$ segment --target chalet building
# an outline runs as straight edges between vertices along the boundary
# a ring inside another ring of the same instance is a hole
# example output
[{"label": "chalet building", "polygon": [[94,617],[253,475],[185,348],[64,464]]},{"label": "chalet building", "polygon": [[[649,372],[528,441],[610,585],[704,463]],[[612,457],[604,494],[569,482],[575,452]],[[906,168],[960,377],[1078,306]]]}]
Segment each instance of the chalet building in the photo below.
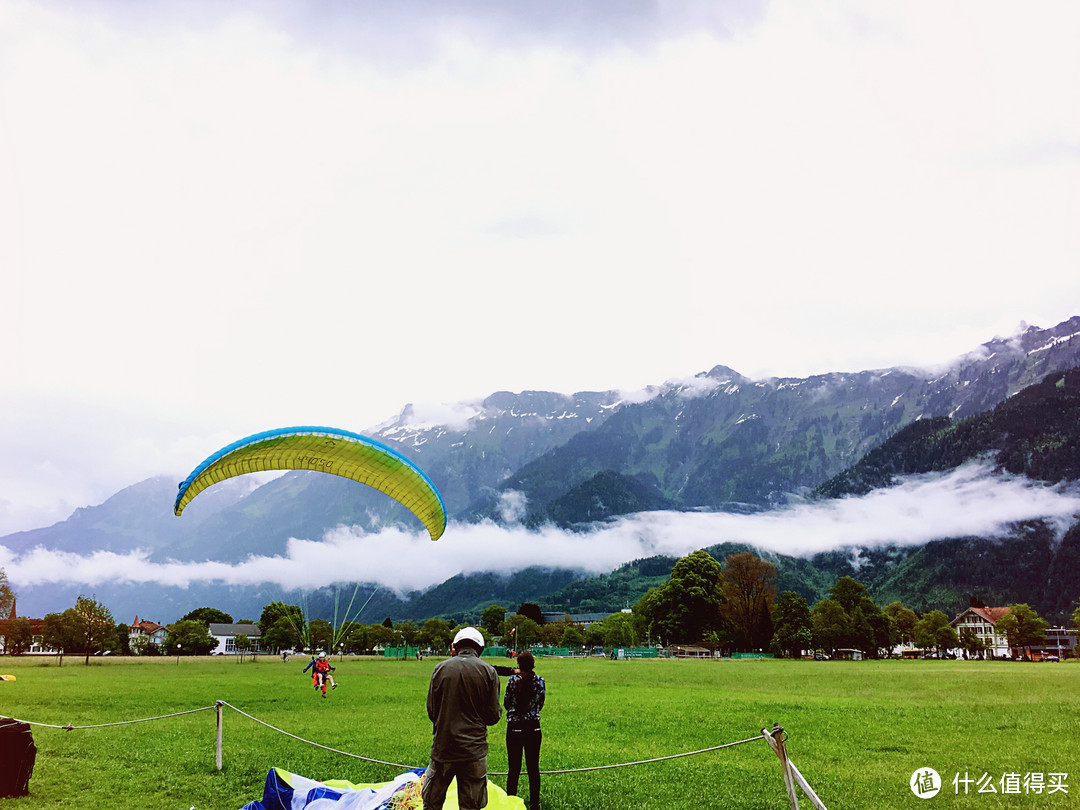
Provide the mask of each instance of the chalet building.
[{"label": "chalet building", "polygon": [[154,647],[160,651],[165,652],[167,633],[166,627],[149,620],[141,620],[137,614],[129,630],[129,648],[134,654],[146,645]]},{"label": "chalet building", "polygon": [[241,652],[236,646],[235,642],[238,635],[244,635],[248,638],[250,645],[244,652],[248,654],[269,652],[261,647],[261,630],[257,624],[241,623],[209,623],[208,632],[217,640],[217,646],[210,651],[212,655],[224,654],[229,655],[237,654]]},{"label": "chalet building", "polygon": [[1006,635],[996,632],[995,623],[1009,612],[1009,607],[969,607],[955,617],[951,624],[959,636],[963,628],[968,628],[975,632],[976,637],[986,645],[986,657],[1011,657]]},{"label": "chalet building", "polygon": [[[1025,651],[1010,649],[1006,637],[995,630],[995,623],[1009,612],[1009,607],[971,607],[957,615],[951,623],[959,635],[962,628],[971,628],[979,639],[987,645],[987,656],[1008,658],[1021,656]],[[1049,656],[1063,658],[1072,654],[1077,642],[1076,636],[1067,627],[1052,627],[1047,629],[1045,644],[1032,646],[1026,652],[1034,660],[1041,660]]]}]

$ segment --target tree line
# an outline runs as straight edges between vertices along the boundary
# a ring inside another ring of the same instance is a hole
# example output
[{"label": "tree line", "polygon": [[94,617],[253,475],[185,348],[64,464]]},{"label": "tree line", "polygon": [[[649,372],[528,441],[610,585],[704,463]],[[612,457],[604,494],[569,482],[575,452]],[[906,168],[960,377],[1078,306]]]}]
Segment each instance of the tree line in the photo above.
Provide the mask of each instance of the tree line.
[{"label": "tree line", "polygon": [[[875,659],[900,645],[935,651],[961,649],[972,658],[986,654],[986,646],[970,628],[954,629],[946,613],[935,609],[920,615],[897,600],[880,608],[870,596],[865,585],[848,575],[838,578],[826,597],[811,607],[805,598],[792,591],[776,594],[777,567],[750,552],[729,555],[722,564],[702,549],[677,561],[667,582],[648,591],[634,607],[635,625],[639,639],[662,644],[698,644],[717,649],[770,652],[778,656],[795,657],[808,650],[853,649]],[[1007,637],[1010,648],[1024,649],[1044,641],[1048,625],[1028,604],[1016,604],[996,625],[997,632]],[[1080,604],[1073,613],[1073,625],[1080,632]]]},{"label": "tree line", "polygon": [[[897,600],[880,608],[868,594],[866,586],[849,576],[838,577],[826,597],[812,606],[795,591],[776,592],[777,567],[749,551],[730,555],[722,563],[700,549],[676,562],[667,581],[647,591],[630,611],[614,613],[584,627],[567,616],[546,623],[538,604],[522,603],[514,614],[496,603],[485,608],[478,619],[457,623],[436,616],[419,624],[409,621],[393,622],[389,616],[378,624],[347,622],[336,628],[324,619],[306,619],[301,608],[278,601],[266,605],[258,621],[240,620],[259,626],[262,651],[316,651],[363,654],[388,647],[423,647],[437,654],[447,652],[456,630],[467,623],[479,624],[490,644],[525,649],[539,645],[577,650],[638,646],[702,645],[715,650],[761,651],[794,658],[809,650],[854,649],[873,659],[900,645],[938,651],[961,649],[972,658],[984,655],[987,648],[970,628],[955,629],[944,612],[935,609],[920,615]],[[129,644],[130,625],[115,622],[107,606],[81,594],[72,608],[44,616],[40,643],[49,649],[85,657],[102,653],[148,655],[207,655],[218,645],[207,629],[211,622],[234,623],[230,615],[212,607],[199,607],[167,627],[164,644],[152,644],[144,636]],[[1048,625],[1028,604],[1017,604],[996,625],[1013,649],[1023,649],[1043,642]],[[26,653],[33,642],[33,629],[27,617],[0,619],[0,631],[8,654]],[[9,616],[16,596],[0,568],[0,616]],[[250,648],[252,640],[240,635],[235,640],[240,653]],[[1080,633],[1080,603],[1071,615],[1074,627]]]}]

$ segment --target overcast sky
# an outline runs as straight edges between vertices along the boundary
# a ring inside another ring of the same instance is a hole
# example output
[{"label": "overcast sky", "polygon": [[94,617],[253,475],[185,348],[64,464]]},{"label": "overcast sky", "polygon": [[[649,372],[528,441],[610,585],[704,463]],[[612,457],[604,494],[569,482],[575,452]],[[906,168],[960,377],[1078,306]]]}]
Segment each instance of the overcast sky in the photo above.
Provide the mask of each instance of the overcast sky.
[{"label": "overcast sky", "polygon": [[153,474],[183,477],[212,450],[242,435],[291,424],[327,424],[362,432],[412,403],[450,403],[504,390],[632,390],[724,364],[754,378],[944,362],[1026,322],[1048,327],[1080,312],[1080,4],[1000,2],[498,2],[173,2],[0,0],[0,534],[49,524]]}]

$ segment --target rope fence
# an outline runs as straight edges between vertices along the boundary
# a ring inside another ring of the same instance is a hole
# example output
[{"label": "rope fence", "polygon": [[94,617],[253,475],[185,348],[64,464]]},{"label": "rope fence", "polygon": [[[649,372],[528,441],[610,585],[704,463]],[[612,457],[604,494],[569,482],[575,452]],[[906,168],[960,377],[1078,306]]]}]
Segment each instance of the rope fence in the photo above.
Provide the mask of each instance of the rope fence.
[{"label": "rope fence", "polygon": [[80,726],[75,726],[69,723],[63,726],[41,723],[13,718],[21,722],[34,726],[51,728],[70,731],[97,728],[101,728],[139,723],[165,719],[209,710],[215,708],[215,706],[208,706],[195,709],[152,717],[109,723]]},{"label": "rope fence", "polygon": [[[772,729],[762,729],[760,734],[753,737],[696,750],[635,761],[578,768],[541,771],[541,775],[557,775],[590,772],[643,765],[704,754],[764,739],[780,759],[790,808],[798,810],[798,801],[795,786],[799,787],[816,809],[826,810],[825,806],[787,755],[785,744],[788,735],[780,725],[774,725]],[[271,730],[302,743],[333,753],[376,764],[407,770],[424,767],[384,761],[337,749],[299,736],[272,725],[222,700],[218,700],[212,705],[163,715],[109,723],[78,726],[69,723],[63,726],[12,718],[27,725],[70,731],[112,727],[167,719],[216,709],[216,769],[221,770],[223,766],[223,708],[227,707],[238,714]],[[508,772],[489,772],[489,776],[507,776]]]},{"label": "rope fence", "polygon": [[[220,706],[226,706],[241,715],[274,731],[308,745],[341,755],[377,764],[409,770],[420,766],[383,761],[348,752],[343,751],[303,738],[274,726],[239,709],[224,701],[218,701],[217,707],[220,715]],[[217,768],[221,770],[220,751],[219,747]]]}]

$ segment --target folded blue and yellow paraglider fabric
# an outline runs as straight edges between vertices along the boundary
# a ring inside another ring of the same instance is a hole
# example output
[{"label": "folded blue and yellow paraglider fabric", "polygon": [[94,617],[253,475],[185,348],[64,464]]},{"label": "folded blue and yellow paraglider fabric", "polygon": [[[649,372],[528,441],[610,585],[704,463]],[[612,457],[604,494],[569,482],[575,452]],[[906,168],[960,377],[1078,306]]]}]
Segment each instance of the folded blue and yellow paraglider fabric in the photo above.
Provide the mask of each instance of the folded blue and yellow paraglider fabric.
[{"label": "folded blue and yellow paraglider fabric", "polygon": [[[273,767],[268,773],[262,799],[245,805],[242,810],[420,810],[422,803],[419,789],[424,768],[407,771],[389,782],[365,784],[356,784],[341,780],[317,781]],[[519,797],[510,796],[489,780],[487,810],[524,810],[524,803]],[[447,792],[444,810],[458,810],[456,781]]]}]

